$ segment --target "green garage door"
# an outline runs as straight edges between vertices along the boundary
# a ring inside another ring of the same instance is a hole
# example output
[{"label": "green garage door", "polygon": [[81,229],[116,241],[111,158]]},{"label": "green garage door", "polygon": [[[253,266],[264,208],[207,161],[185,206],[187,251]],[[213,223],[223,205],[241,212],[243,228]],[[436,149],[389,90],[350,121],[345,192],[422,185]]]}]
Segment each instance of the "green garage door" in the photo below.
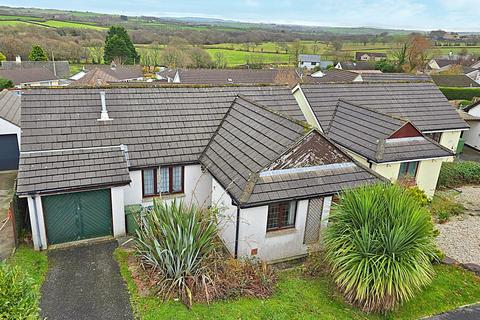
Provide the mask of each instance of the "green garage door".
[{"label": "green garage door", "polygon": [[104,189],[95,191],[81,192],[56,195],[42,197],[42,201],[47,234],[48,244],[55,244],[79,240],[110,235],[112,234],[112,217],[111,210],[110,189]]}]

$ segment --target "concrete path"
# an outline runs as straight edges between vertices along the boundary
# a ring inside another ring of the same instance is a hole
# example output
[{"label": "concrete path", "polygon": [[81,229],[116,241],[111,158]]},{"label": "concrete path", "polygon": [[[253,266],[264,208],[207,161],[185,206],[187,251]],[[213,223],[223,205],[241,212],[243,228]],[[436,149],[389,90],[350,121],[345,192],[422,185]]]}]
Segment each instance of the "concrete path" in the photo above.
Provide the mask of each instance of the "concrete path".
[{"label": "concrete path", "polygon": [[[12,199],[14,191],[14,182],[17,175],[17,171],[10,171],[8,172],[1,172],[0,175],[0,228],[2,227],[3,223],[2,223],[7,216],[8,211],[11,199]],[[9,257],[15,245],[14,232],[13,228],[12,219],[10,219],[0,231],[0,261],[5,259]]]},{"label": "concrete path", "polygon": [[476,320],[480,319],[480,304],[474,304],[476,305],[472,305],[464,307],[451,311],[427,318],[423,318],[426,320]]},{"label": "concrete path", "polygon": [[125,319],[133,319],[128,292],[119,271],[119,267],[113,257],[113,252],[117,246],[117,241],[109,241],[100,243],[48,251],[49,269],[45,281],[41,289],[41,317],[49,320],[66,319],[114,319],[118,320]]}]

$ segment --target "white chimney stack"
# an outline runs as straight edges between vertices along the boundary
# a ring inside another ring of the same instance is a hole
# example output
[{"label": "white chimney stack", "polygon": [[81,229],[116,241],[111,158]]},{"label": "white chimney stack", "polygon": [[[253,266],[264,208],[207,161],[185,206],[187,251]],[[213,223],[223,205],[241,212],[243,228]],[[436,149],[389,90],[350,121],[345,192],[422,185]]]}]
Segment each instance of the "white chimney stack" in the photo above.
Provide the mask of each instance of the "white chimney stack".
[{"label": "white chimney stack", "polygon": [[109,118],[106,104],[105,91],[101,91],[100,93],[101,101],[101,115],[100,119],[97,120],[99,121],[109,121],[114,119]]}]

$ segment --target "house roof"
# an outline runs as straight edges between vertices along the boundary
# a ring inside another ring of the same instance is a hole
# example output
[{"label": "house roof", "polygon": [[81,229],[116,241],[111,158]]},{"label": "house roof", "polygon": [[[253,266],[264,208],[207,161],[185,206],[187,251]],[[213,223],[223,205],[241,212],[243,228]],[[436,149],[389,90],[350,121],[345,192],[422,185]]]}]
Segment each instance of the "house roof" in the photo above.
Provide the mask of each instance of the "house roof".
[{"label": "house roof", "polygon": [[286,73],[285,78],[291,77],[298,81],[299,79],[294,70],[284,69],[180,69],[179,72],[180,83],[187,84],[211,84],[215,85],[226,84],[275,84],[273,83],[283,84],[287,83],[289,79],[282,79],[283,73]]},{"label": "house roof", "polygon": [[480,99],[478,99],[478,100],[467,106],[462,109],[466,112],[467,112],[474,108],[478,106],[480,106]]},{"label": "house roof", "polygon": [[67,61],[23,61],[19,62],[13,61],[1,61],[1,69],[9,70],[16,69],[22,69],[41,68],[45,68],[49,70],[53,74],[55,73],[58,78],[65,79],[70,77],[70,71],[69,62]]},{"label": "house roof", "polygon": [[212,174],[221,185],[226,188],[235,201],[243,207],[296,198],[303,198],[339,192],[343,189],[377,181],[376,175],[354,163],[350,158],[327,140],[323,135],[316,131],[305,134],[306,125],[280,114],[273,112],[251,100],[239,97],[234,102],[199,160]]},{"label": "house roof", "polygon": [[375,69],[373,63],[372,63],[368,61],[357,61],[355,62],[347,61],[345,62],[340,62],[340,64],[343,70],[373,70]]},{"label": "house roof", "polygon": [[457,111],[462,119],[468,122],[469,121],[480,121],[480,117],[477,117],[468,113],[463,110],[457,109]]},{"label": "house roof", "polygon": [[304,82],[309,83],[319,83],[340,82],[352,82],[357,79],[361,82],[362,76],[357,73],[346,70],[336,69],[333,69],[326,71],[324,77],[317,77],[307,76],[303,78]]},{"label": "house roof", "polygon": [[33,68],[22,68],[4,69],[0,69],[0,78],[5,78],[10,80],[15,84],[13,85],[18,85],[26,83],[38,82],[43,81],[58,80],[60,77],[55,76],[51,71],[43,67],[37,67]]},{"label": "house roof", "polygon": [[94,187],[102,187],[118,185],[124,185],[130,183],[130,179],[127,160],[121,146],[112,146],[108,147],[48,151],[43,151],[23,153],[20,160],[20,165],[21,169],[18,173],[17,184],[17,194],[26,194],[41,191],[44,193],[50,193],[68,190],[76,190]]},{"label": "house roof", "polygon": [[299,54],[298,59],[299,61],[310,62],[315,62],[319,63],[321,60],[321,59],[320,55],[304,54]]},{"label": "house roof", "polygon": [[418,74],[396,73],[362,73],[362,78],[364,82],[431,82],[432,80],[429,75]]},{"label": "house roof", "polygon": [[6,89],[0,92],[0,117],[19,127],[20,127],[21,101],[20,95],[14,92]]},{"label": "house roof", "polygon": [[328,127],[334,113],[338,100],[342,99],[358,105],[367,107],[382,113],[403,118],[413,124],[422,131],[465,129],[469,126],[460,118],[448,101],[435,84],[426,82],[410,82],[360,83],[301,84],[301,89],[309,103],[320,124],[324,128]]},{"label": "house roof", "polygon": [[455,59],[433,59],[437,64],[440,68],[447,67],[445,66],[460,64],[460,61]]},{"label": "house roof", "polygon": [[73,82],[72,85],[105,85],[109,83],[126,81],[127,80],[135,79],[143,77],[142,67],[137,65],[121,65],[113,67],[109,65],[93,65],[91,66],[85,67],[86,74],[81,78]]},{"label": "house roof", "polygon": [[385,58],[388,56],[384,53],[378,52],[356,52],[355,56],[356,60],[361,60],[361,57],[364,55],[369,55],[371,57],[378,57]]},{"label": "house roof", "polygon": [[431,75],[431,77],[434,82],[437,86],[444,87],[480,87],[480,84],[479,84],[472,79],[465,75]]},{"label": "house roof", "polygon": [[[436,142],[425,137],[407,121],[368,108],[353,104],[347,101],[339,100],[336,106],[333,117],[325,131],[328,137],[340,145],[370,160],[378,163],[383,162],[401,161],[415,159],[443,157],[452,156],[452,152],[444,148]],[[396,136],[394,135],[402,129],[407,131],[402,135]]]}]

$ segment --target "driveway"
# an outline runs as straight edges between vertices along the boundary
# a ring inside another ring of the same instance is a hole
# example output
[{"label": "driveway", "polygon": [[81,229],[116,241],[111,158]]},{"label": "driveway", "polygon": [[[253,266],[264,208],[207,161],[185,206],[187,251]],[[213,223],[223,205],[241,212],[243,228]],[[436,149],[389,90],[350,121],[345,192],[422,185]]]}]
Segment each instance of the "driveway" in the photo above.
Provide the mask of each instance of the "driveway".
[{"label": "driveway", "polygon": [[51,320],[64,319],[133,319],[128,292],[119,271],[119,267],[113,257],[113,252],[117,246],[116,240],[106,242],[48,251],[49,265],[49,270],[41,290],[41,317]]},{"label": "driveway", "polygon": [[473,161],[480,162],[480,151],[465,145],[463,152],[459,155],[459,159],[465,161]]},{"label": "driveway", "polygon": [[473,305],[464,307],[451,311],[431,317],[427,318],[424,318],[424,320],[476,320],[480,319],[480,304],[475,304],[477,305]]}]

